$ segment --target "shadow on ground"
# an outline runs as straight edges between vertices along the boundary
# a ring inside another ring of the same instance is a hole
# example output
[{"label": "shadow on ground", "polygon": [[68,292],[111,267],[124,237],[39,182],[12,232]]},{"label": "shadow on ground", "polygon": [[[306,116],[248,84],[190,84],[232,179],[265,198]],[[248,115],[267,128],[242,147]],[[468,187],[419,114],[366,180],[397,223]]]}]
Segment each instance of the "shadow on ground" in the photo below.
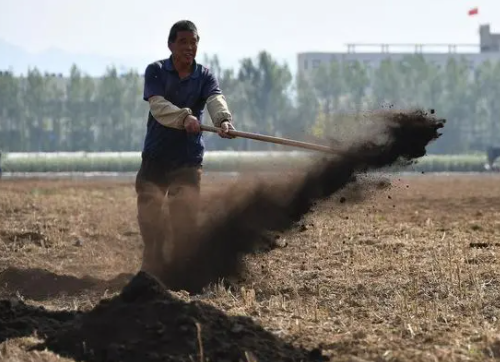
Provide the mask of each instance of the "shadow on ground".
[{"label": "shadow on ground", "polygon": [[10,267],[0,272],[0,296],[11,296],[20,295],[25,298],[40,301],[46,300],[51,298],[67,296],[79,296],[85,293],[102,293],[107,292],[112,293],[120,291],[133,276],[133,274],[119,274],[115,278],[108,280],[103,280],[95,278],[89,276],[77,277],[69,275],[60,275],[44,269],[35,268],[25,269],[21,269],[14,267]]},{"label": "shadow on ground", "polygon": [[199,302],[186,302],[173,296],[155,279],[143,273],[139,273],[125,287],[120,294],[111,299],[101,301],[95,308],[88,312],[53,312],[40,307],[30,306],[19,300],[0,300],[0,340],[31,335],[34,331],[46,341],[32,348],[36,350],[47,349],[66,357],[81,361],[121,361],[125,362],[140,361],[238,361],[321,361],[325,359],[319,349],[308,350],[289,344],[261,327],[249,318],[240,316],[232,317],[207,304]]}]

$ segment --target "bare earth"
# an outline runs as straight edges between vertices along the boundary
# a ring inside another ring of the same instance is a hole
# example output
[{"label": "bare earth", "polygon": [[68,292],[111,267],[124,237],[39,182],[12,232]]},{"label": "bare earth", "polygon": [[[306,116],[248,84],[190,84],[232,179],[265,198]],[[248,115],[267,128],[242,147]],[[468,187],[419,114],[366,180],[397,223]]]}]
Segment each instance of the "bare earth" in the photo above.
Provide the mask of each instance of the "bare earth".
[{"label": "bare earth", "polygon": [[[319,347],[333,361],[484,361],[500,359],[500,334],[498,329],[500,314],[500,280],[497,259],[500,242],[500,176],[439,176],[423,175],[403,178],[392,177],[393,186],[360,203],[339,201],[341,193],[321,205],[303,220],[301,231],[292,231],[280,237],[280,247],[266,253],[248,257],[252,278],[232,289],[214,286],[201,296],[190,296],[185,293],[174,293],[183,300],[199,300],[231,315],[247,315],[281,340],[310,349]],[[129,279],[139,269],[142,246],[136,220],[135,194],[133,184],[128,182],[12,181],[0,181],[0,301],[17,296],[30,305],[42,305],[51,310],[90,310],[101,300],[119,292]],[[30,346],[44,339],[37,331],[16,334],[15,325],[6,331],[0,323],[0,361],[72,361],[49,351],[29,351]],[[205,177],[203,190],[208,194],[231,182]],[[254,361],[250,354],[246,362]]]}]

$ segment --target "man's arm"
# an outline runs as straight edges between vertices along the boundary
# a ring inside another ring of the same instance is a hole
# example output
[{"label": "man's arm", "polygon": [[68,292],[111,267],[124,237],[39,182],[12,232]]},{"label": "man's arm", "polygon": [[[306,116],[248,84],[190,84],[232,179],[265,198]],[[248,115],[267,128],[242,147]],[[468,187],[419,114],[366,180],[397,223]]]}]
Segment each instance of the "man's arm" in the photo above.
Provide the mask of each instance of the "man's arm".
[{"label": "man's arm", "polygon": [[205,84],[203,88],[203,92],[202,96],[206,99],[207,109],[209,113],[213,123],[215,127],[221,127],[221,122],[226,121],[232,124],[232,116],[225,98],[219,86],[218,80],[215,77],[209,70],[208,73],[208,77]]},{"label": "man's arm", "polygon": [[161,76],[161,63],[157,62],[149,65],[146,69],[145,73],[144,94],[143,99],[149,102],[150,111],[154,118],[161,124],[166,127],[180,129],[184,129],[184,121],[188,115],[192,115],[192,111],[188,108],[179,108],[163,97],[165,86],[162,81]]},{"label": "man's arm", "polygon": [[148,99],[151,113],[156,120],[161,124],[166,127],[174,128],[179,129],[185,129],[184,122],[187,116],[192,114],[192,111],[188,108],[180,108],[176,106],[161,96],[153,96]]}]

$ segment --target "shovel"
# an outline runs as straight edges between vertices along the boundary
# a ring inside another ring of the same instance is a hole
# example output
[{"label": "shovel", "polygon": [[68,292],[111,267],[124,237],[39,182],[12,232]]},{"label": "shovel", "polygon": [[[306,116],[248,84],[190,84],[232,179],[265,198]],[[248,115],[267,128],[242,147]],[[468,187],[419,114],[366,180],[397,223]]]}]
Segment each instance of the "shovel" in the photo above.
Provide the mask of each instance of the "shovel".
[{"label": "shovel", "polygon": [[[229,130],[228,134],[232,136],[237,137],[251,139],[266,142],[277,144],[290,146],[333,154],[340,152],[340,150],[331,147],[304,142],[283,138],[248,132],[245,132],[233,130]],[[201,130],[216,133],[222,129],[212,126],[205,125],[201,125]]]}]

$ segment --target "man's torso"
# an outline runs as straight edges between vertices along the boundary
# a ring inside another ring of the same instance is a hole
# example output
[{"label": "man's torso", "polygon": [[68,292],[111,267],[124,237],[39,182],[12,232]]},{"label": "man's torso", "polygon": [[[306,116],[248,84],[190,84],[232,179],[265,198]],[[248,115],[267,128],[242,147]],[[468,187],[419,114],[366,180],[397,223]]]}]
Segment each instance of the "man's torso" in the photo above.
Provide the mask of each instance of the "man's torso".
[{"label": "man's torso", "polygon": [[[202,163],[204,152],[204,143],[202,134],[189,134],[184,130],[180,130],[166,127],[158,123],[149,112],[147,126],[147,132],[144,144],[143,152],[145,156],[155,158],[161,163],[170,164],[174,166],[197,165]],[[206,99],[203,93],[208,73],[207,69],[196,63],[192,73],[182,80],[174,69],[170,59],[166,59],[152,64],[160,68],[158,74],[164,87],[164,97],[179,108],[190,108],[195,116],[200,122],[202,121]]]}]

